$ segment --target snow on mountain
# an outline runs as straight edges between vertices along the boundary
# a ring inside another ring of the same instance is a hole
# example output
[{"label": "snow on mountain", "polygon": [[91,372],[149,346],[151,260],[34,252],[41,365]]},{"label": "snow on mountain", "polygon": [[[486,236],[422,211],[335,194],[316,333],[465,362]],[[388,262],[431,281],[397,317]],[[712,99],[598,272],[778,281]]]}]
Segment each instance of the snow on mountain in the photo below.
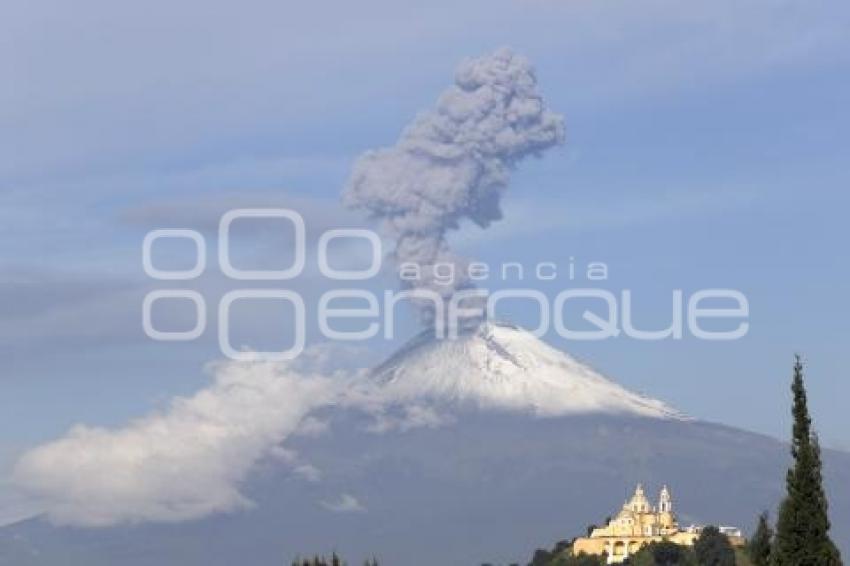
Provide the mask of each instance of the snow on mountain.
[{"label": "snow on mountain", "polygon": [[[40,517],[0,528],[0,563],[18,566],[231,566],[263,566],[330,548],[356,559],[377,555],[382,564],[459,566],[484,563],[525,563],[535,548],[581,533],[589,521],[598,521],[619,505],[629,489],[639,481],[673,485],[682,522],[750,526],[760,510],[772,508],[782,498],[789,456],[787,444],[757,434],[684,417],[663,403],[634,394],[521,329],[509,325],[488,323],[456,340],[440,340],[423,333],[365,379],[358,373],[340,399],[310,414],[321,425],[313,432],[289,435],[276,453],[246,477],[238,477],[238,490],[254,506],[190,521],[132,522],[98,528],[58,525]],[[824,450],[824,475],[831,502],[834,537],[845,553],[850,545],[850,454]],[[273,395],[256,388],[234,388],[240,400],[228,413],[238,414],[236,444],[244,445],[245,413],[271,412],[287,399],[277,377],[269,376]],[[161,434],[155,438],[155,469],[192,483],[193,494],[200,477],[195,469],[182,470],[163,454]],[[226,449],[227,458],[213,459],[216,471],[244,450]],[[451,411],[458,404],[503,410]],[[122,470],[120,486],[135,478]],[[184,418],[210,429],[206,419]],[[78,483],[76,468],[65,466]],[[139,449],[132,450],[133,462],[139,461]],[[449,417],[432,427],[434,417]],[[109,442],[126,452],[126,444]],[[232,389],[232,378],[221,383]]]},{"label": "snow on mountain", "polygon": [[568,355],[548,345],[528,331],[507,323],[485,322],[475,329],[454,339],[436,339],[430,331],[422,332],[388,360],[373,371],[373,375],[388,397],[401,401],[428,399],[476,405],[480,407],[525,410],[544,416],[599,412],[637,415],[646,417],[684,419],[684,415],[660,401],[631,392]]}]

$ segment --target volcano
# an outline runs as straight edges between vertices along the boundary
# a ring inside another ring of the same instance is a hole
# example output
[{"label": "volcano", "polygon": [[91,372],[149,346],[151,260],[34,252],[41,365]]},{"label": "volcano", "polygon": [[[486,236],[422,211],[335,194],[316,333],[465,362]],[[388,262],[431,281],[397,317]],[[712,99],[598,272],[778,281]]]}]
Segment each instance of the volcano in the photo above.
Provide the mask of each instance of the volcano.
[{"label": "volcano", "polygon": [[[39,517],[0,529],[0,564],[60,566],[154,565],[211,566],[288,564],[296,555],[338,551],[354,563],[375,555],[383,564],[409,566],[526,563],[536,548],[584,534],[588,524],[599,524],[618,509],[638,482],[655,491],[664,483],[671,487],[680,524],[725,524],[750,529],[761,510],[773,510],[783,495],[785,470],[789,463],[788,446],[773,438],[688,417],[663,402],[630,391],[518,327],[501,323],[486,323],[454,340],[439,340],[423,332],[355,385],[357,402],[343,402],[317,410],[310,417],[324,425],[321,434],[290,436],[281,445],[313,471],[307,475],[277,461],[264,462],[241,489],[256,505],[247,510],[172,524],[139,524],[87,529],[54,525]],[[846,554],[850,553],[850,454],[825,450],[824,459],[834,538]]]},{"label": "volcano", "polygon": [[436,339],[431,331],[424,331],[372,372],[373,377],[390,396],[402,400],[428,399],[455,404],[470,404],[485,408],[527,411],[540,416],[588,413],[626,414],[660,418],[686,418],[682,414],[660,401],[631,392],[568,355],[551,347],[531,333],[511,324],[502,322],[486,322],[454,339]]}]

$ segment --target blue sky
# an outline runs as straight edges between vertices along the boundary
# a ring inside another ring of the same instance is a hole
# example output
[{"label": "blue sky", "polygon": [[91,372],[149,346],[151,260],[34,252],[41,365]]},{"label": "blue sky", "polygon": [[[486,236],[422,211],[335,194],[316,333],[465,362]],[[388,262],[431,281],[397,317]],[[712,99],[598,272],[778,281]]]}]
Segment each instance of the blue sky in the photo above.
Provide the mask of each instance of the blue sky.
[{"label": "blue sky", "polygon": [[[728,287],[743,290],[751,301],[750,333],[742,341],[714,343],[696,341],[567,343],[555,335],[546,338],[629,387],[662,399],[694,416],[785,437],[791,355],[800,351],[808,362],[810,396],[817,426],[827,446],[850,449],[850,422],[841,401],[850,397],[846,370],[850,276],[846,253],[848,198],[850,6],[840,1],[774,1],[683,3],[666,0],[601,2],[530,0],[410,5],[388,2],[275,2],[215,3],[7,2],[2,20],[0,61],[5,87],[0,92],[0,335],[0,471],[7,469],[22,450],[60,435],[75,423],[114,426],[163,406],[174,395],[191,393],[207,383],[204,365],[218,356],[212,333],[195,344],[157,344],[144,337],[139,320],[142,297],[153,285],[141,272],[141,240],[149,229],[179,225],[213,234],[217,214],[230,207],[280,205],[301,209],[312,226],[361,225],[362,219],[337,204],[353,160],[367,149],[393,144],[404,126],[448,85],[458,61],[507,45],[533,60],[548,106],[566,117],[568,144],[540,159],[522,163],[504,201],[505,220],[486,232],[469,225],[452,238],[465,255],[496,264],[503,261],[607,262],[611,289],[630,288],[641,301],[636,308],[647,324],[663,323],[671,290]],[[224,280],[211,274],[198,283],[211,298],[229,289]],[[260,337],[272,324],[260,315],[252,327]],[[396,345],[376,344],[370,354],[377,360]],[[534,324],[533,314],[521,310],[512,314],[520,323]]]}]

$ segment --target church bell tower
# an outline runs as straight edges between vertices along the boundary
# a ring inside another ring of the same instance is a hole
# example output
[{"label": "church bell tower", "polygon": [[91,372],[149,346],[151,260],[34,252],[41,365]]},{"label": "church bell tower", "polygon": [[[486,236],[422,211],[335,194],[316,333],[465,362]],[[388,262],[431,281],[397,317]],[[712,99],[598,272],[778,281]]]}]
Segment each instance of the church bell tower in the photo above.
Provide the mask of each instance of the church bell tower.
[{"label": "church bell tower", "polygon": [[660,493],[659,507],[658,509],[660,513],[671,513],[673,512],[671,495],[666,485],[662,489]]}]

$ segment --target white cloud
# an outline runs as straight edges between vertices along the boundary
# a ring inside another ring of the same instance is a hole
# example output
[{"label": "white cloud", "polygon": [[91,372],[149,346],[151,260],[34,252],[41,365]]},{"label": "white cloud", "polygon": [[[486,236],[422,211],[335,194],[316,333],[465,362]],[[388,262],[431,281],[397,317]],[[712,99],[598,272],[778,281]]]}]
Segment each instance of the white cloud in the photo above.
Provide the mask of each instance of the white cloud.
[{"label": "white cloud", "polygon": [[328,433],[330,429],[330,424],[325,420],[310,416],[304,418],[297,429],[294,433],[300,436],[311,437],[316,437]]},{"label": "white cloud", "polygon": [[[14,482],[32,496],[44,502],[49,519],[57,523],[94,526],[141,521],[179,521],[250,506],[251,502],[240,492],[240,486],[253,466],[266,456],[273,456],[277,445],[296,429],[303,417],[312,409],[332,400],[335,389],[331,380],[319,376],[298,374],[288,367],[263,363],[229,364],[216,366],[214,383],[189,398],[175,398],[167,411],[140,419],[116,430],[77,425],[62,438],[31,450],[20,459],[13,473]],[[302,470],[299,474],[316,478],[316,474]]]},{"label": "white cloud", "polygon": [[[365,370],[345,372],[328,367],[331,345],[313,347],[306,359],[288,364],[222,362],[212,365],[214,383],[189,397],[175,397],[166,410],[131,422],[121,428],[113,429],[77,425],[62,437],[24,453],[13,469],[11,481],[29,516],[40,510],[54,523],[93,527],[140,522],[178,522],[251,507],[253,503],[240,491],[243,483],[261,461],[288,466],[294,477],[307,482],[320,482],[323,472],[285,446],[284,441],[294,435],[312,436],[330,433],[329,423],[309,413],[330,405],[366,412],[376,419],[372,432],[439,426],[451,422],[428,407],[403,403],[374,386]],[[365,507],[348,493],[336,500],[321,502],[324,507],[335,512],[365,511]],[[341,356],[349,350],[340,347]]]},{"label": "white cloud", "polygon": [[327,510],[337,513],[344,513],[365,512],[366,508],[351,494],[344,493],[337,499],[330,501],[323,501],[319,503]]},{"label": "white cloud", "polygon": [[6,480],[0,480],[0,527],[30,518],[39,514],[43,510],[38,502],[18,492],[14,489],[7,485]]},{"label": "white cloud", "polygon": [[320,470],[311,464],[301,464],[293,469],[293,472],[299,477],[309,482],[317,482],[321,480],[322,474]]},{"label": "white cloud", "polygon": [[449,415],[440,413],[433,407],[408,401],[405,405],[403,400],[394,398],[392,394],[378,393],[382,396],[386,405],[380,405],[371,408],[370,412],[374,420],[368,428],[370,432],[379,434],[394,431],[404,432],[415,428],[437,428],[451,424],[455,421]]}]

